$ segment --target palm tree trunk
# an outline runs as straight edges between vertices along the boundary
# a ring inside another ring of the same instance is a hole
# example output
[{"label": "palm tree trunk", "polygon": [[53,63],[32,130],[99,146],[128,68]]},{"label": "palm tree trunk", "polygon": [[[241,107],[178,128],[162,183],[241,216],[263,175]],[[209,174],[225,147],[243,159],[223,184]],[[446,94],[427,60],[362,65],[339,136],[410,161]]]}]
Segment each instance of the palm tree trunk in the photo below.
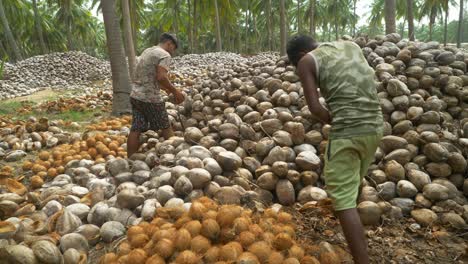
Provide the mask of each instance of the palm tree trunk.
[{"label": "palm tree trunk", "polygon": [[401,24],[400,31],[400,36],[403,36],[404,34],[405,26],[407,19],[407,18],[405,15],[403,23]]},{"label": "palm tree trunk", "polygon": [[0,58],[1,59],[2,59],[6,56],[8,56],[7,50],[6,49],[1,41],[0,42],[0,51],[2,55]]},{"label": "palm tree trunk", "polygon": [[66,28],[67,46],[67,50],[69,51],[74,49],[73,37],[72,28],[72,20],[69,11],[66,11],[65,20]]},{"label": "palm tree trunk", "polygon": [[463,30],[462,28],[463,24],[463,20],[464,4],[464,0],[460,0],[460,8],[459,17],[458,26],[457,43],[457,47],[459,48],[461,47],[461,43],[463,36]]},{"label": "palm tree trunk", "polygon": [[124,27],[124,33],[126,42],[128,62],[129,64],[129,68],[130,78],[133,80],[135,72],[136,64],[135,50],[133,45],[133,41],[131,25],[130,17],[129,4],[128,0],[122,0],[122,11]]},{"label": "palm tree trunk", "polygon": [[19,48],[15,40],[8,22],[4,9],[3,4],[3,0],[0,0],[0,19],[6,36],[6,40],[7,40],[12,50],[14,56],[13,60],[16,61],[22,60],[22,56]]},{"label": "palm tree trunk", "polygon": [[190,0],[187,0],[188,11],[188,15],[189,19],[188,20],[188,24],[187,31],[188,37],[189,53],[192,53],[193,36],[192,31],[192,25],[190,17],[191,15],[191,4]]},{"label": "palm tree trunk", "polygon": [[[354,19],[353,20],[353,37],[356,37],[356,19]],[[356,6],[357,0],[353,0],[353,12],[354,18],[356,17]]]},{"label": "palm tree trunk", "polygon": [[314,18],[315,12],[316,0],[310,0],[310,11],[309,30],[312,37],[315,37],[315,16]]},{"label": "palm tree trunk", "polygon": [[116,15],[115,10],[115,0],[101,0],[102,11],[103,15],[108,49],[111,66],[113,87],[113,96],[112,115],[118,115],[126,112],[130,112],[130,108],[129,96],[131,88],[129,78],[127,66],[124,53],[123,44],[121,36],[119,19]]},{"label": "palm tree trunk", "polygon": [[248,53],[248,39],[249,35],[248,33],[250,24],[250,0],[246,0],[247,2],[247,7],[245,15],[246,16],[246,20],[245,37],[245,53]]},{"label": "palm tree trunk", "polygon": [[197,26],[197,0],[194,0],[194,7],[193,22],[194,20],[193,27],[193,44],[192,42],[193,51],[195,54],[198,50],[198,43]]},{"label": "palm tree trunk", "polygon": [[175,33],[177,37],[179,29],[178,20],[179,10],[178,1],[175,1],[174,10],[174,17],[173,24],[174,22],[173,27],[174,33]]},{"label": "palm tree trunk", "polygon": [[408,37],[410,41],[414,41],[415,40],[414,31],[414,23],[413,4],[413,0],[407,0],[407,9],[408,27]]},{"label": "palm tree trunk", "polygon": [[130,16],[132,32],[132,36],[134,49],[135,50],[135,52],[138,47],[138,41],[137,43],[138,38],[138,34],[137,15],[137,9],[136,2],[132,0],[129,0]]},{"label": "palm tree trunk", "polygon": [[267,34],[268,46],[268,50],[271,51],[273,50],[272,30],[272,26],[271,7],[271,0],[268,0],[267,3],[267,8],[266,12],[267,16]]},{"label": "palm tree trunk", "polygon": [[280,0],[280,55],[283,56],[286,54],[286,40],[287,36],[286,29],[286,22],[285,15],[286,17],[285,10],[285,0]]},{"label": "palm tree trunk", "polygon": [[34,16],[35,20],[35,27],[38,35],[39,41],[40,46],[42,54],[44,54],[48,53],[47,49],[43,36],[41,23],[37,5],[37,0],[32,0]]},{"label": "palm tree trunk", "polygon": [[396,0],[385,0],[385,26],[386,34],[396,33]]},{"label": "palm tree trunk", "polygon": [[254,35],[254,39],[253,48],[254,52],[256,52],[258,48],[258,43],[260,39],[259,35],[258,34],[257,25],[256,16],[253,12],[252,15]]},{"label": "palm tree trunk", "polygon": [[301,23],[300,8],[301,0],[297,0],[297,30],[299,34],[301,31]]},{"label": "palm tree trunk", "polygon": [[214,0],[215,6],[216,24],[216,37],[217,51],[222,51],[221,35],[220,22],[219,18],[218,1],[216,0]]},{"label": "palm tree trunk", "polygon": [[448,21],[449,9],[449,5],[448,0],[446,2],[446,4],[447,4],[445,12],[444,27],[444,46],[447,46],[447,27],[448,23],[447,19]]},{"label": "palm tree trunk", "polygon": [[429,27],[429,40],[432,41],[433,33],[433,28],[435,23],[436,15],[436,6],[435,6],[431,8],[430,16]]},{"label": "palm tree trunk", "polygon": [[335,25],[334,24],[335,28],[335,37],[337,41],[339,39],[338,24],[338,20],[339,12],[337,12],[338,8],[338,0],[334,0],[334,7],[336,12],[335,13],[334,21]]}]

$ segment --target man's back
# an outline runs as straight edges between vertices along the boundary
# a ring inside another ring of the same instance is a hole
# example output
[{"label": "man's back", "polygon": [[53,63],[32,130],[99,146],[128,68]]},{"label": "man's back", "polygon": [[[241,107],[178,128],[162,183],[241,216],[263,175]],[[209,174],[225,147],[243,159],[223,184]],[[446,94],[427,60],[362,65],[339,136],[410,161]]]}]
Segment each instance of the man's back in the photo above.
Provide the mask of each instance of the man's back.
[{"label": "man's back", "polygon": [[360,48],[355,43],[344,41],[339,42],[323,43],[316,49],[309,53],[315,58],[317,71],[316,76],[322,96],[324,96],[333,119],[332,123],[331,138],[346,138],[359,135],[373,134],[377,132],[382,132],[383,119],[374,81],[374,71],[367,63]]},{"label": "man's back", "polygon": [[144,50],[138,60],[136,67],[134,82],[132,89],[131,97],[142,101],[147,102],[158,103],[163,101],[160,94],[160,90],[157,82],[155,82],[156,74],[156,66],[160,65],[161,66],[169,70],[171,55],[166,51],[159,46],[155,46]]}]

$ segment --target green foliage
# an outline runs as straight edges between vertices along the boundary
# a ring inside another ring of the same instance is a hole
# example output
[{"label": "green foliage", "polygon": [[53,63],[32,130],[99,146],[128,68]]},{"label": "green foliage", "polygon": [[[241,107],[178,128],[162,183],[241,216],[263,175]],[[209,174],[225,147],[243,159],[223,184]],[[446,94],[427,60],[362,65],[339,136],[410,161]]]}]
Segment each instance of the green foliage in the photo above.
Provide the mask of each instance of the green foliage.
[{"label": "green foliage", "polygon": [[[216,51],[216,33],[215,8],[213,0],[130,0],[130,18],[136,51],[138,55],[147,47],[157,44],[160,33],[168,31],[176,33],[181,42],[179,54]],[[39,18],[47,48],[51,52],[59,52],[74,49],[83,51],[97,57],[107,57],[105,33],[103,22],[90,12],[95,6],[99,11],[101,0],[37,0]],[[219,12],[223,50],[244,53],[254,53],[270,49],[279,50],[280,34],[279,1],[275,0],[218,0]],[[355,25],[359,18],[353,11],[355,0],[314,0],[315,4],[314,10],[316,38],[320,41],[334,40],[338,36],[353,34]],[[10,0],[4,2],[6,16],[12,27],[13,34],[25,57],[36,55],[41,53],[31,0]],[[433,40],[443,41],[443,32],[442,19],[448,6],[457,6],[457,0],[413,0],[413,9],[416,22],[433,16]],[[310,32],[311,0],[285,0],[288,35]],[[384,0],[368,1],[371,8],[367,25],[356,29],[356,33],[365,33],[371,36],[383,34]],[[406,36],[406,0],[396,0],[396,15],[400,22],[405,21],[398,30]],[[416,39],[429,40],[429,30],[427,25],[415,28]],[[0,56],[11,51],[5,39],[3,30],[0,26]],[[457,23],[451,21],[448,26],[448,42],[455,42]],[[116,0],[116,13],[121,16],[121,0]],[[268,38],[268,28],[271,28],[271,36]],[[464,26],[464,31],[468,31],[468,26]],[[299,33],[298,23],[302,25]],[[465,32],[464,38],[468,37]]]}]

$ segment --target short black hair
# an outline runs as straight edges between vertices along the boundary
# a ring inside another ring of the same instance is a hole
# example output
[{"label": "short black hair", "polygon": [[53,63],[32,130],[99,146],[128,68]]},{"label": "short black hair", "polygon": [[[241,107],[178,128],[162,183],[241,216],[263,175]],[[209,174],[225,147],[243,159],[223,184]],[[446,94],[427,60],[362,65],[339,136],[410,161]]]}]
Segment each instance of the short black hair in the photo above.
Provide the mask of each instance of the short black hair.
[{"label": "short black hair", "polygon": [[176,37],[175,36],[175,35],[168,33],[164,33],[160,36],[159,43],[165,43],[167,41],[172,41],[176,47],[177,49],[178,47],[178,41]]},{"label": "short black hair", "polygon": [[314,47],[316,42],[312,37],[305,35],[294,35],[289,41],[287,45],[287,53],[289,61],[296,67],[299,61],[302,57],[299,52],[307,52],[312,51]]}]

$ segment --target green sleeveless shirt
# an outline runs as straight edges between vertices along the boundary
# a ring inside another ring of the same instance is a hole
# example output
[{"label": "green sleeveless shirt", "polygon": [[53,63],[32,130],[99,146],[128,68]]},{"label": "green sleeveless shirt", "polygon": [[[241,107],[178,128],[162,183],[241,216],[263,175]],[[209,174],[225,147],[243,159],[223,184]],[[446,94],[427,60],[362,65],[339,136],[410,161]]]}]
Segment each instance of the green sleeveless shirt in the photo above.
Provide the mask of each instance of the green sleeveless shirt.
[{"label": "green sleeveless shirt", "polygon": [[316,63],[316,77],[321,94],[325,99],[332,117],[332,125],[330,134],[330,138],[346,138],[371,134],[382,133],[383,129],[383,118],[374,80],[374,70],[370,67],[365,59],[359,46],[349,41],[338,41],[340,42],[323,43],[316,49],[308,53],[313,56]]}]

